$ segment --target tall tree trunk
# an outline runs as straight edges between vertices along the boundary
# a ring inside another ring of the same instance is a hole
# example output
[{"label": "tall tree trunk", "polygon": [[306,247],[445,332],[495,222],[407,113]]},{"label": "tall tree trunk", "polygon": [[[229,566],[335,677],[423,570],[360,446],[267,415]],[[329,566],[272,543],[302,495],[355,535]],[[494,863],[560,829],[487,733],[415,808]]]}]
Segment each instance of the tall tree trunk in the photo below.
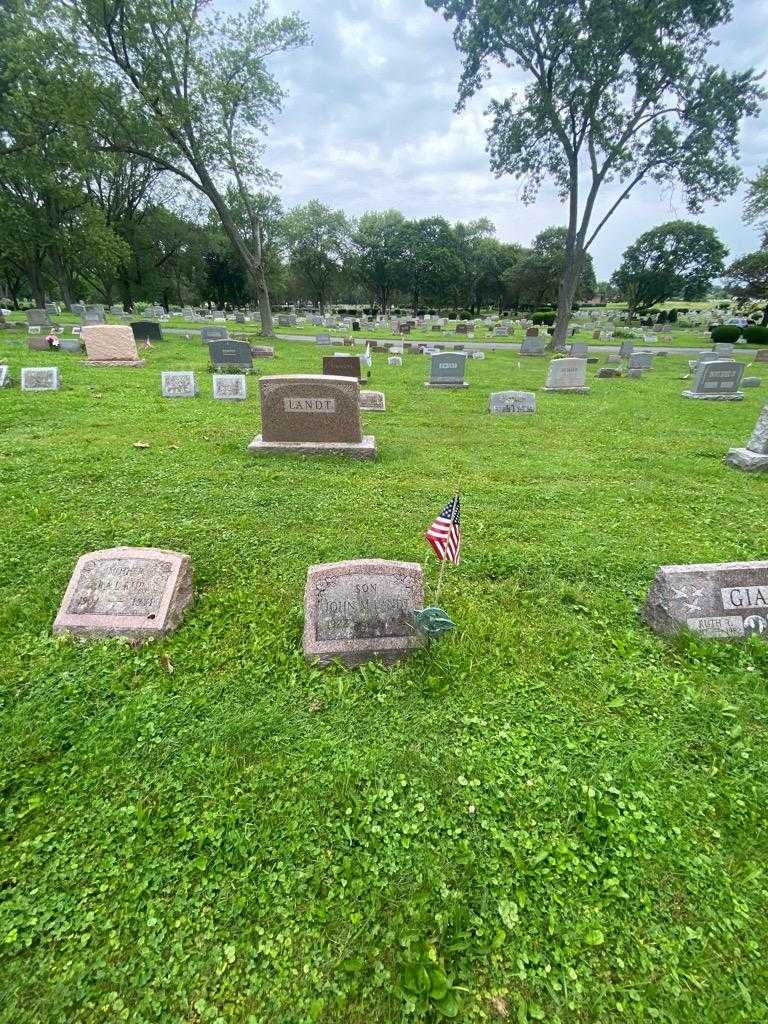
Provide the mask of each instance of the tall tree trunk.
[{"label": "tall tree trunk", "polygon": [[45,293],[42,278],[42,270],[39,256],[36,254],[31,257],[27,263],[27,274],[31,289],[37,308],[45,308]]},{"label": "tall tree trunk", "polygon": [[68,312],[71,312],[72,296],[69,278],[64,263],[64,261],[58,246],[53,246],[50,251],[50,254],[55,276],[60,289],[63,304]]}]

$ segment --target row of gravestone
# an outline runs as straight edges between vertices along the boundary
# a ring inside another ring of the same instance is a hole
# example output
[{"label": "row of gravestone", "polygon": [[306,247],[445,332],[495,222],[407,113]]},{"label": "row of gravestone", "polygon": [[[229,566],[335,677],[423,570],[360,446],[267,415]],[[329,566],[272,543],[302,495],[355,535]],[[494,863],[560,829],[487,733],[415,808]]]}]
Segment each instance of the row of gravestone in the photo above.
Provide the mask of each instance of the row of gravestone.
[{"label": "row of gravestone", "polygon": [[[424,607],[423,569],[418,563],[365,559],[310,566],[304,592],[303,650],[306,658],[325,666],[336,659],[351,667],[374,659],[390,663],[425,645],[418,631],[418,614]],[[120,547],[87,553],[78,560],[53,625],[53,633],[87,639],[120,636],[137,643],[165,636],[178,626],[193,600],[193,576],[191,560],[187,554],[154,548]],[[768,561],[660,567],[643,610],[643,619],[659,634],[672,635],[687,630],[711,638],[742,638],[752,635],[768,637]]]}]

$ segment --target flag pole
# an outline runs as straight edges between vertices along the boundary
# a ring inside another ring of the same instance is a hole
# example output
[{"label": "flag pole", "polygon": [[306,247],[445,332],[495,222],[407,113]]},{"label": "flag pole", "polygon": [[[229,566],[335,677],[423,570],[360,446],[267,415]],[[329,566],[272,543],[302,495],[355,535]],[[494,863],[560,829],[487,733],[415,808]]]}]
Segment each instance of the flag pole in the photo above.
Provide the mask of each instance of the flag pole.
[{"label": "flag pole", "polygon": [[443,580],[443,577],[446,561],[444,558],[441,563],[437,586],[434,600],[434,604],[437,605],[438,603]]}]

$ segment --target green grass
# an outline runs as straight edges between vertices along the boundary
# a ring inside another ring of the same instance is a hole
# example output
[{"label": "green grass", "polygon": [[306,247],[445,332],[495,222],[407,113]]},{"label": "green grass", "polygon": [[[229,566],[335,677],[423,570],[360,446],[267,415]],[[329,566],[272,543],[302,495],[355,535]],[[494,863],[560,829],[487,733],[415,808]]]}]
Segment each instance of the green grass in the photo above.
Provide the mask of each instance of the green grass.
[{"label": "green grass", "polygon": [[[3,736],[0,865],[0,1019],[10,1022],[378,1022],[442,1019],[438,1007],[462,1021],[641,1022],[766,1021],[768,644],[660,640],[638,621],[638,611],[659,564],[765,558],[768,480],[724,468],[724,452],[747,438],[767,391],[748,391],[742,404],[682,400],[684,359],[670,358],[641,380],[592,380],[588,397],[541,393],[547,361],[497,353],[467,366],[471,386],[463,393],[425,390],[426,359],[407,356],[399,369],[375,355],[371,385],[387,393],[387,413],[363,415],[380,448],[376,463],[250,457],[245,447],[260,429],[256,378],[246,404],[213,403],[200,340],[155,345],[144,371],[87,369],[76,356],[31,353],[0,339],[16,379],[21,365],[61,365],[59,393],[0,392],[0,726]],[[438,574],[422,533],[457,484],[462,488],[464,563],[448,570],[440,601],[459,626],[453,635],[395,668],[313,669],[301,655],[303,585],[309,564],[364,556],[426,561],[429,597]],[[171,638],[136,650],[118,640],[84,645],[51,636],[51,625],[75,561],[82,552],[123,543],[187,551],[194,559],[196,603]],[[489,417],[488,393],[513,386],[539,391],[536,416]],[[309,345],[283,343],[262,372],[317,372],[322,351]],[[160,398],[159,370],[196,368],[202,395],[194,401]]]}]

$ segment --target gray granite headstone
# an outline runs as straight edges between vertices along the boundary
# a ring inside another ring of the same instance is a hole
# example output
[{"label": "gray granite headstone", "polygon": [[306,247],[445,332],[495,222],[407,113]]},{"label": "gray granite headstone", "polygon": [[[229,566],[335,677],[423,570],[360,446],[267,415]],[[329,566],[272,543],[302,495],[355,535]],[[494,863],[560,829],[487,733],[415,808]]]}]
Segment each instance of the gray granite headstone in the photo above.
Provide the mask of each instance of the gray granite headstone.
[{"label": "gray granite headstone", "polygon": [[496,415],[531,414],[536,413],[536,398],[535,393],[523,391],[511,391],[491,393],[489,403],[489,413]]},{"label": "gray granite headstone", "polygon": [[577,358],[586,358],[588,355],[588,347],[586,343],[577,342],[579,343],[572,343],[569,349],[569,356]]},{"label": "gray granite headstone", "polygon": [[618,355],[624,359],[628,359],[632,355],[634,348],[634,343],[630,340],[625,340],[621,342]]},{"label": "gray granite headstone", "polygon": [[158,342],[163,340],[162,330],[160,324],[154,321],[144,320],[129,323],[137,342],[141,341]]},{"label": "gray granite headstone", "polygon": [[560,391],[587,394],[590,390],[586,385],[587,360],[569,357],[559,359],[553,359],[550,364],[546,381],[544,387],[544,391]]},{"label": "gray granite headstone", "polygon": [[520,352],[520,356],[539,356],[545,354],[545,339],[539,338],[538,335],[532,336],[526,335],[521,345]]},{"label": "gray granite headstone", "polygon": [[768,348],[763,348],[756,351],[755,362],[764,362],[768,363]]},{"label": "gray granite headstone", "polygon": [[378,412],[382,412],[386,411],[386,402],[385,395],[382,391],[366,390],[361,389],[359,397],[361,411]]},{"label": "gray granite headstone", "polygon": [[83,304],[75,303],[70,306],[72,314],[81,318],[85,318],[86,308]]},{"label": "gray granite headstone", "polygon": [[696,399],[724,401],[740,401],[744,396],[739,387],[745,368],[743,363],[726,360],[722,360],[699,364],[694,372],[694,381],[691,388],[682,392],[683,397]]},{"label": "gray granite headstone", "polygon": [[389,356],[387,360],[388,365],[395,366],[402,366],[402,358],[396,355],[394,356]]},{"label": "gray granite headstone", "polygon": [[212,341],[223,339],[227,339],[229,336],[227,327],[215,326],[205,326],[201,328],[201,335],[202,343],[206,344]]},{"label": "gray granite headstone", "polygon": [[214,374],[212,379],[213,399],[228,401],[245,401],[247,398],[247,381],[245,376],[241,374]]},{"label": "gray granite headstone", "polygon": [[725,459],[726,465],[748,471],[768,471],[768,404],[761,411],[752,434],[744,448],[734,448],[729,451]]},{"label": "gray granite headstone", "polygon": [[33,367],[31,368],[21,368],[21,391],[37,391],[58,390],[60,386],[59,371],[57,367]]},{"label": "gray granite headstone", "polygon": [[449,352],[441,352],[431,355],[429,380],[426,382],[428,387],[445,388],[464,388],[469,386],[464,379],[467,353]]},{"label": "gray granite headstone", "polygon": [[366,559],[311,566],[308,570],[304,601],[305,621],[303,644],[305,657],[325,665],[337,658],[351,667],[376,658],[389,664],[424,644],[413,626],[413,613],[424,607],[423,572],[420,564],[376,559]]},{"label": "gray granite headstone", "polygon": [[322,346],[328,346],[332,344],[332,339],[330,334],[326,333],[320,333],[315,336],[315,341],[317,345]]},{"label": "gray granite headstone", "polygon": [[732,359],[734,352],[734,345],[731,343],[713,343],[713,349],[719,358]]},{"label": "gray granite headstone", "polygon": [[662,567],[658,570],[643,613],[645,621],[659,634],[673,634],[687,629],[706,637],[719,638],[740,638],[754,633],[768,639],[768,561],[668,566]]},{"label": "gray granite headstone", "polygon": [[35,308],[27,310],[26,314],[29,326],[48,326],[51,322],[50,316],[46,309]]},{"label": "gray granite headstone", "polygon": [[11,383],[11,379],[8,364],[0,364],[0,388],[9,387]]},{"label": "gray granite headstone", "polygon": [[161,371],[161,393],[164,398],[193,398],[197,396],[198,390],[194,371]]},{"label": "gray granite headstone", "polygon": [[375,437],[362,434],[361,414],[359,406],[359,383],[357,379],[322,375],[264,376],[260,382],[262,431],[251,443],[248,450],[253,454],[295,453],[313,455],[337,454],[360,459],[374,459],[376,454]]},{"label": "gray granite headstone", "polygon": [[166,635],[178,625],[192,598],[192,569],[189,555],[153,548],[119,547],[88,553],[78,560],[53,626],[54,635],[71,634],[77,637],[95,639],[103,637],[122,636],[138,642]]},{"label": "gray granite headstone", "polygon": [[251,350],[248,342],[225,338],[215,340],[208,343],[210,363],[216,368],[221,367],[237,367],[250,370],[253,366],[253,359]]},{"label": "gray granite headstone", "polygon": [[758,388],[762,386],[762,378],[749,376],[750,377],[742,377],[741,384],[742,388]]},{"label": "gray granite headstone", "polygon": [[650,370],[652,366],[652,354],[645,352],[637,352],[639,353],[634,353],[629,356],[628,367],[630,369]]},{"label": "gray granite headstone", "polygon": [[606,366],[599,369],[596,375],[597,378],[603,379],[620,378],[622,374],[620,367],[610,367]]}]

